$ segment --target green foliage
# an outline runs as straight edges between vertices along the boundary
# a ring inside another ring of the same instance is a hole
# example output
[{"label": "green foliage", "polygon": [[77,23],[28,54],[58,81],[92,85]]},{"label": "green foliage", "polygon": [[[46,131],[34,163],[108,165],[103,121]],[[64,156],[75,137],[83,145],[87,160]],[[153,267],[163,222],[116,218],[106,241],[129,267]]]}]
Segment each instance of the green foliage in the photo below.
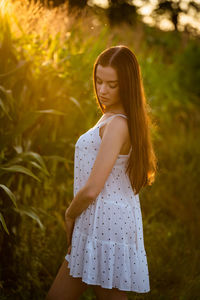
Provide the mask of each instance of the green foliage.
[{"label": "green foliage", "polygon": [[[0,271],[0,287],[1,299],[43,299],[66,253],[66,243],[64,227],[64,213],[73,196],[73,170],[74,144],[80,135],[94,125],[100,115],[99,110],[95,102],[92,80],[92,66],[98,54],[108,46],[119,44],[126,44],[135,52],[140,64],[147,100],[150,105],[152,116],[156,126],[152,133],[159,167],[155,183],[141,192],[140,197],[143,216],[145,245],[149,267],[151,290],[147,295],[128,293],[129,299],[197,299],[199,294],[199,232],[199,199],[198,192],[200,173],[199,160],[200,156],[199,125],[199,58],[200,48],[199,41],[190,38],[186,42],[181,33],[162,32],[140,24],[137,30],[122,26],[111,33],[103,23],[97,26],[94,33],[90,30],[91,26],[90,19],[85,17],[84,24],[82,19],[71,22],[70,28],[64,28],[59,18],[63,13],[55,11],[54,19],[58,18],[58,30],[53,35],[49,30],[54,26],[41,26],[40,30],[28,29],[29,11],[27,7],[25,21],[20,20],[20,16],[0,14],[0,224],[1,228],[0,245],[1,266]],[[95,299],[92,287],[80,299]],[[65,32],[64,39],[60,32]]]}]

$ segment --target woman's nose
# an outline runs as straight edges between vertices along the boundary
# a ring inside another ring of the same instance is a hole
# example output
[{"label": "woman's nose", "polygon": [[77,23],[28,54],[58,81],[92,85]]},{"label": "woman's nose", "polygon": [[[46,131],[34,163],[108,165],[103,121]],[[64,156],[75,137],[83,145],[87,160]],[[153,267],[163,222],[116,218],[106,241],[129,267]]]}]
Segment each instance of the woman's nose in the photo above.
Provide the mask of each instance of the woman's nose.
[{"label": "woman's nose", "polygon": [[102,84],[100,88],[100,92],[103,93],[107,92],[107,88],[106,84]]}]

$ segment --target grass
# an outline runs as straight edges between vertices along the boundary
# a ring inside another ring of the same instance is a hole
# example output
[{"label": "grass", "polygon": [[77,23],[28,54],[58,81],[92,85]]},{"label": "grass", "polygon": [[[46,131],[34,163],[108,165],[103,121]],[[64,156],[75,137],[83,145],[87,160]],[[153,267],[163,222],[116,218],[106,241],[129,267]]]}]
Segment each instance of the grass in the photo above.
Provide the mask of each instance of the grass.
[{"label": "grass", "polygon": [[[24,1],[2,1],[0,20],[0,183],[6,188],[0,188],[0,206],[1,218],[0,253],[1,257],[0,278],[1,299],[43,299],[66,253],[66,243],[64,227],[64,212],[72,199],[73,191],[73,165],[74,145],[78,137],[95,124],[101,114],[95,101],[92,83],[92,68],[97,55],[108,46],[120,44],[128,45],[135,53],[141,66],[145,90],[156,127],[152,133],[159,164],[158,172],[155,183],[141,191],[140,198],[143,218],[144,238],[149,268],[151,292],[145,295],[128,292],[129,299],[179,300],[198,299],[200,290],[199,263],[199,219],[200,207],[198,191],[200,174],[199,109],[200,88],[198,84],[200,78],[199,69],[199,57],[200,49],[199,40],[184,33],[165,32],[148,26],[139,22],[132,28],[125,24],[110,29],[105,16],[98,14],[94,15],[90,9],[83,11],[79,17],[68,14],[66,4],[55,9]],[[92,287],[83,294],[82,299],[95,299]]]}]

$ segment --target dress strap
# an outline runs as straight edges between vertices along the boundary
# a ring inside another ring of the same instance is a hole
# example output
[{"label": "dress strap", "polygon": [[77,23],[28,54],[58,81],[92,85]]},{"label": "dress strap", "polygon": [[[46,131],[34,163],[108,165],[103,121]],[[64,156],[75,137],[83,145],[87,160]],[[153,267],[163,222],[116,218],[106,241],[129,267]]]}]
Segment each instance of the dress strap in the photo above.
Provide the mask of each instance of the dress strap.
[{"label": "dress strap", "polygon": [[[116,115],[120,115],[128,119],[128,117],[122,114],[114,114],[108,117],[108,118],[101,122],[97,125],[93,126],[96,127],[100,128],[102,125],[103,124],[104,124],[110,119],[116,116]],[[121,155],[119,154],[120,157],[124,157],[129,156],[132,150],[132,146],[131,146],[128,154]]]},{"label": "dress strap", "polygon": [[116,115],[120,115],[128,119],[128,117],[126,115],[122,114],[118,113],[120,114],[114,114],[110,116],[103,121],[101,122],[97,125],[95,126],[101,127],[102,124],[104,124],[110,119],[116,116]]}]

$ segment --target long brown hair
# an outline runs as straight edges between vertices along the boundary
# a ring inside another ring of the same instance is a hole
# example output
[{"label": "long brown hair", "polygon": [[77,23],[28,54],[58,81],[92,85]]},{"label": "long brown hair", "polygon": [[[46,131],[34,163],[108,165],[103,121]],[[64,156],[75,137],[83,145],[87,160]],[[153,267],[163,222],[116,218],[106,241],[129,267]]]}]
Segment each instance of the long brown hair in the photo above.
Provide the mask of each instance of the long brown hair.
[{"label": "long brown hair", "polygon": [[116,70],[119,82],[119,93],[122,104],[128,118],[128,123],[130,138],[132,146],[132,150],[128,162],[126,170],[128,174],[132,187],[136,194],[138,194],[141,188],[147,185],[151,185],[155,179],[157,164],[157,159],[153,149],[150,129],[152,122],[148,112],[148,104],[147,104],[143,86],[142,78],[139,64],[134,53],[126,46],[121,45],[117,46],[113,46],[103,51],[97,58],[94,64],[93,71],[93,82],[96,100],[103,114],[105,112],[105,108],[101,103],[98,98],[96,87],[96,70],[98,64],[104,67],[110,66]]}]

